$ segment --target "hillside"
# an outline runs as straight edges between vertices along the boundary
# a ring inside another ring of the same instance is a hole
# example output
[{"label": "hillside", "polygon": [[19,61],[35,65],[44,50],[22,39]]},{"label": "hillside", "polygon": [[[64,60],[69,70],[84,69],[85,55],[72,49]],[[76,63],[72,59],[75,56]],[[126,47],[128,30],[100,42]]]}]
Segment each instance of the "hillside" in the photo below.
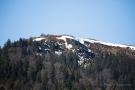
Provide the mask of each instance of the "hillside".
[{"label": "hillside", "polygon": [[3,48],[0,48],[0,90],[57,90],[135,90],[135,46],[118,44],[109,43],[96,40],[92,39],[78,38],[73,36],[67,35],[43,35],[39,37],[32,37],[28,39],[23,39],[21,38],[17,41],[11,43],[9,38]]}]

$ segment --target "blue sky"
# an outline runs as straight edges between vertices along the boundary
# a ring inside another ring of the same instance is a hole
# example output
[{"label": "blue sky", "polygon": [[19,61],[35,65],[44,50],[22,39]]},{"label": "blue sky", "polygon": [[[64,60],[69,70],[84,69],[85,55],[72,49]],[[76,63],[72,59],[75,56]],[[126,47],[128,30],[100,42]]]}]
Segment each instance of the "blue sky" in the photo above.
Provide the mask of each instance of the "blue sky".
[{"label": "blue sky", "polygon": [[40,36],[41,33],[48,34],[67,34],[75,36],[78,36],[78,32],[80,37],[87,38],[91,38],[103,41],[121,44],[124,44],[135,45],[135,0],[0,0],[0,46],[4,45],[9,37],[12,42],[18,40],[19,40],[20,36],[22,38],[29,38],[30,36],[34,37],[35,36]]}]

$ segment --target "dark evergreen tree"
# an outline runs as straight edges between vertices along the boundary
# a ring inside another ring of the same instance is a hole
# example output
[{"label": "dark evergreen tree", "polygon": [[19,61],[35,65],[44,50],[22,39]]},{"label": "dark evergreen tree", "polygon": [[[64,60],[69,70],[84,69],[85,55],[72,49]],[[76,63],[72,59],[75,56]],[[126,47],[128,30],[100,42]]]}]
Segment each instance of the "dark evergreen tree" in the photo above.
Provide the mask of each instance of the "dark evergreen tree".
[{"label": "dark evergreen tree", "polygon": [[50,70],[50,76],[52,83],[54,83],[55,75],[55,70],[54,65],[55,64],[51,63]]},{"label": "dark evergreen tree", "polygon": [[9,38],[6,43],[7,48],[10,48],[11,46],[11,42]]},{"label": "dark evergreen tree", "polygon": [[36,78],[36,82],[39,83],[41,83],[41,73],[40,70],[37,74]]},{"label": "dark evergreen tree", "polygon": [[42,83],[41,90],[48,90],[48,83],[47,85],[48,79],[47,74],[45,70],[43,77]]},{"label": "dark evergreen tree", "polygon": [[35,67],[36,73],[42,69],[42,61],[40,56],[35,56]]}]

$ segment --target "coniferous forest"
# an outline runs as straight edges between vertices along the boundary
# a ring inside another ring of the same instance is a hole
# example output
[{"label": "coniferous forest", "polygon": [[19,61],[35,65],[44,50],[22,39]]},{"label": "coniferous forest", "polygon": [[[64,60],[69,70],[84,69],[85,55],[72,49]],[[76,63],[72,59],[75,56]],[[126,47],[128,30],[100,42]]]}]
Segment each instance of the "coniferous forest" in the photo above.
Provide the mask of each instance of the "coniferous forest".
[{"label": "coniferous forest", "polygon": [[[18,41],[12,42],[8,39],[4,46],[0,49],[0,90],[135,90],[135,57],[133,56],[135,52],[133,52],[133,55],[128,55],[124,53],[119,53],[115,54],[113,53],[103,52],[99,50],[89,62],[84,62],[89,64],[85,67],[84,68],[84,64],[79,65],[78,62],[78,58],[77,54],[69,50],[65,52],[64,52],[60,55],[55,54],[54,52],[58,47],[55,46],[54,42],[48,42],[49,45],[50,43],[50,52],[45,52],[43,49],[44,49],[46,48],[43,40],[39,42],[33,41],[31,37],[29,40],[28,40],[20,38]],[[38,48],[39,46],[42,47],[42,50]]]}]

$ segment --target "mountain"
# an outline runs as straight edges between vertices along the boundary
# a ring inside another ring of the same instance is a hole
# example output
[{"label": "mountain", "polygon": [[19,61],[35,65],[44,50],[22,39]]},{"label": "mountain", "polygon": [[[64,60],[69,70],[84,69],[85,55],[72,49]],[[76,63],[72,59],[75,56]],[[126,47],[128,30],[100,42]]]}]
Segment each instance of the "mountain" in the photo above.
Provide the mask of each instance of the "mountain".
[{"label": "mountain", "polygon": [[46,89],[53,90],[116,90],[134,90],[135,88],[135,46],[118,44],[109,43],[87,38],[80,38],[65,34],[61,35],[48,35],[42,35],[39,37],[33,37],[26,39],[21,38],[17,41],[12,43],[9,38],[3,48],[0,48],[0,90],[21,89],[48,90]]}]

